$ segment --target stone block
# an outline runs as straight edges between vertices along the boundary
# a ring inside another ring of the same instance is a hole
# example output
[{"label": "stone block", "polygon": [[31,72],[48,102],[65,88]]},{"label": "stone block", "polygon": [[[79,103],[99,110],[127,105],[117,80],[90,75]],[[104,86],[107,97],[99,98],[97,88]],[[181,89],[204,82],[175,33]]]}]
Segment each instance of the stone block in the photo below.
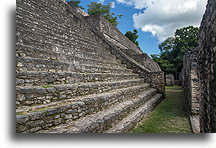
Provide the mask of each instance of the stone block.
[{"label": "stone block", "polygon": [[174,76],[173,74],[168,74],[165,76],[166,80],[165,78],[166,86],[174,86],[175,81]]}]

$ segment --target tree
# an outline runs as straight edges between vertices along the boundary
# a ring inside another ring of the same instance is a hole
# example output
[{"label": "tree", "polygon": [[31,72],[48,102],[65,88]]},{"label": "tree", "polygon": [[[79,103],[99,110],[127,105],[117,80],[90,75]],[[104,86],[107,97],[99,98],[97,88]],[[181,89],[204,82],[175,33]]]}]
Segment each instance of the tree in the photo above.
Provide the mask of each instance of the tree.
[{"label": "tree", "polygon": [[110,3],[106,5],[101,4],[101,3],[92,2],[88,5],[86,6],[90,7],[88,9],[88,14],[91,15],[100,15],[102,16],[109,21],[112,25],[116,27],[118,24],[117,19],[122,17],[122,15],[119,15],[115,16],[115,14],[110,12],[111,8],[111,3]]},{"label": "tree", "polygon": [[154,61],[158,63],[161,68],[162,71],[166,74],[176,73],[175,72],[175,66],[167,60],[160,58],[160,55],[153,54],[151,55],[150,55]]},{"label": "tree", "polygon": [[[163,70],[164,68],[167,73],[171,73],[175,75],[177,79],[177,74],[180,73],[183,66],[183,57],[185,53],[185,51],[191,48],[194,48],[198,46],[198,33],[199,29],[196,27],[190,26],[186,27],[179,29],[176,30],[174,37],[170,37],[168,38],[158,46],[161,52],[156,59],[155,56],[152,57],[161,67]],[[171,66],[171,68],[167,68],[167,66]]]},{"label": "tree", "polygon": [[70,5],[73,7],[78,7],[82,9],[84,9],[84,7],[80,6],[80,0],[69,0],[68,3]]},{"label": "tree", "polygon": [[136,41],[138,38],[138,34],[137,36],[138,32],[135,28],[132,33],[131,31],[127,31],[125,34],[125,36],[138,46],[140,49],[138,41]]}]

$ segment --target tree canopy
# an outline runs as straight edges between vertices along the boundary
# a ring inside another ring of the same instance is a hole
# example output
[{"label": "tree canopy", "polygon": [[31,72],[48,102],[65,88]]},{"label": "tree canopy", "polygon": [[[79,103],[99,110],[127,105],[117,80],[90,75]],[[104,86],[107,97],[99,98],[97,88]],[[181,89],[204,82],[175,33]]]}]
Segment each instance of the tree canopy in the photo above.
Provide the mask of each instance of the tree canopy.
[{"label": "tree canopy", "polygon": [[138,37],[137,33],[138,35],[138,32],[135,28],[132,33],[132,31],[127,31],[125,34],[125,36],[138,46],[140,49],[139,45],[138,40],[137,42]]},{"label": "tree canopy", "polygon": [[115,14],[110,12],[111,8],[111,3],[110,3],[106,5],[104,5],[100,3],[94,2],[92,2],[88,5],[86,6],[90,7],[88,9],[88,14],[91,15],[100,15],[104,17],[106,19],[113,25],[116,27],[118,24],[117,20],[119,17],[120,19],[122,15],[119,15],[115,16]]},{"label": "tree canopy", "polygon": [[173,37],[169,37],[163,42],[159,45],[159,48],[161,52],[159,55],[151,55],[151,56],[155,62],[157,62],[161,67],[161,69],[166,73],[164,74],[169,74],[171,73],[178,77],[177,74],[180,73],[183,66],[183,57],[185,53],[185,51],[191,48],[194,48],[198,46],[198,34],[199,28],[191,26],[190,26],[179,29],[177,29],[174,36]]},{"label": "tree canopy", "polygon": [[80,6],[80,0],[70,0],[68,1],[67,1],[69,5],[70,5],[74,7],[78,7],[82,9],[84,9],[84,7]]}]

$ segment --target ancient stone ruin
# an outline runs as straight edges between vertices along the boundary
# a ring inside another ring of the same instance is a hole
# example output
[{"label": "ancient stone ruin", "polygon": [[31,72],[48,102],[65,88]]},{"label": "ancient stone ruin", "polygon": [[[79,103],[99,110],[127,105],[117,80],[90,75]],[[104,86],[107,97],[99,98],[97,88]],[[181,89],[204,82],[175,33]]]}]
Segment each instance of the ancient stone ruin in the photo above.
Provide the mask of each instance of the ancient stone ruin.
[{"label": "ancient stone ruin", "polygon": [[[16,133],[122,133],[127,132],[131,129],[152,110],[164,97],[164,74],[158,65],[104,18],[100,16],[90,16],[78,8],[71,7],[65,0],[48,0],[39,2],[32,0],[17,0],[16,15],[16,117]],[[193,132],[215,132],[215,40],[215,0],[209,0],[206,11],[201,24],[199,36],[199,46],[194,49],[188,49],[184,57],[184,66],[182,70],[180,79],[187,99],[188,108]],[[166,75],[166,85],[172,85],[176,84],[173,76]]]},{"label": "ancient stone ruin", "polygon": [[165,82],[166,86],[174,86],[175,81],[174,76],[173,74],[166,74],[165,78]]},{"label": "ancient stone ruin", "polygon": [[127,132],[162,100],[164,93],[164,76],[158,65],[145,54],[134,44],[103,18],[99,16],[90,16],[77,8],[73,8],[62,0],[47,0],[38,2],[34,0],[17,0],[16,13],[16,100],[16,132],[21,133],[112,133]]},{"label": "ancient stone ruin", "polygon": [[216,44],[215,39],[215,20],[216,14],[215,10],[216,6],[215,0],[208,0],[207,8],[204,15],[200,28],[199,37],[199,46],[194,49],[189,49],[186,53],[184,57],[184,67],[182,71],[182,83],[184,91],[188,101],[188,106],[190,117],[193,132],[199,133],[200,132],[215,132],[215,48]]},{"label": "ancient stone ruin", "polygon": [[184,64],[183,62],[184,67],[182,71],[183,75],[182,80],[183,89],[185,93],[185,97],[187,98],[188,109],[190,117],[190,119],[193,131],[197,133],[201,132],[200,131],[199,118],[199,107],[200,109],[199,97],[197,94],[199,88],[198,81],[198,67],[196,57],[192,54],[190,53],[193,51],[189,50],[188,50],[185,55],[184,58]]}]

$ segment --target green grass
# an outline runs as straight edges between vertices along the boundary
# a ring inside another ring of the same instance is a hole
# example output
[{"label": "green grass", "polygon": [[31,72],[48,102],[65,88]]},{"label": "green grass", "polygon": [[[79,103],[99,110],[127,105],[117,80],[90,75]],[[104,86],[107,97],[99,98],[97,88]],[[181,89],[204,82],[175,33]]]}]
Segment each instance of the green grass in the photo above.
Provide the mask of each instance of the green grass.
[{"label": "green grass", "polygon": [[187,114],[185,99],[183,93],[183,92],[179,86],[175,86],[171,87],[166,87],[166,99],[161,102],[156,108],[153,112],[150,113],[148,117],[147,117],[136,127],[130,132],[135,133],[190,133],[191,131],[189,120]]},{"label": "green grass", "polygon": [[25,113],[21,112],[17,113],[15,114],[17,115],[25,115]]},{"label": "green grass", "polygon": [[52,85],[45,85],[41,87],[45,88],[50,88],[55,86]]}]

